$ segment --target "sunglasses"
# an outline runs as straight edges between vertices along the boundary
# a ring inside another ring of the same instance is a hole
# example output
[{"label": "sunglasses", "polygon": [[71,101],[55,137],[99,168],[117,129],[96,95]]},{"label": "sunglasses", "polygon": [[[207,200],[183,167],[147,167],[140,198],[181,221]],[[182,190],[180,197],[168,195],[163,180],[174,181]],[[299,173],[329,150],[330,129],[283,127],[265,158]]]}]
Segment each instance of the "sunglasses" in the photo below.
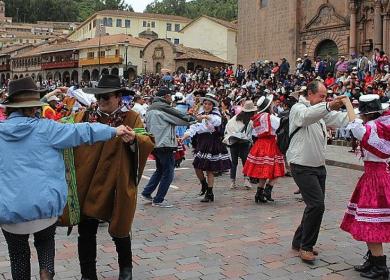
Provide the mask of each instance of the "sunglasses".
[{"label": "sunglasses", "polygon": [[111,94],[107,94],[97,95],[95,93],[95,98],[99,101],[101,99],[106,100],[104,101],[108,101],[112,96],[115,96]]}]

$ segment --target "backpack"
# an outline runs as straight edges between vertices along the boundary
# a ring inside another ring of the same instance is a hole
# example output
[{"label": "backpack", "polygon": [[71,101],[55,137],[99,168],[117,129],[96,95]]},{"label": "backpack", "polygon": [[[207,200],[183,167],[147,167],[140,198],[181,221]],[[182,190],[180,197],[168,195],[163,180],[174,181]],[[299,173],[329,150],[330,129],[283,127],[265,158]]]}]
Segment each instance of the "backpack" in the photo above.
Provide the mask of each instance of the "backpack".
[{"label": "backpack", "polygon": [[289,147],[291,140],[296,133],[298,132],[301,127],[299,127],[291,133],[291,136],[289,133],[289,114],[281,118],[279,127],[276,131],[277,141],[277,145],[280,149],[281,153],[285,155]]}]

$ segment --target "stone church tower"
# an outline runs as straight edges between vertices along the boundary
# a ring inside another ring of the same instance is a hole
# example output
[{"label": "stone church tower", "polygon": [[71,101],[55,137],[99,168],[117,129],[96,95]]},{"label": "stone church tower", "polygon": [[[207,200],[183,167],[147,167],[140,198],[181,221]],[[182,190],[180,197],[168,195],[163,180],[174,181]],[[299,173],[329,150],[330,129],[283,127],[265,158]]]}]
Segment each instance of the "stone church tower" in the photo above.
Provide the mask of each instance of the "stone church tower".
[{"label": "stone church tower", "polygon": [[282,57],[286,57],[292,66],[297,58],[302,56],[306,53],[312,58],[316,56],[325,57],[329,55],[336,58],[341,55],[347,56],[363,52],[369,56],[375,48],[383,49],[386,53],[390,53],[390,0],[384,0],[265,0],[239,0],[238,27],[238,63],[247,66],[254,61],[267,59],[279,62]]}]

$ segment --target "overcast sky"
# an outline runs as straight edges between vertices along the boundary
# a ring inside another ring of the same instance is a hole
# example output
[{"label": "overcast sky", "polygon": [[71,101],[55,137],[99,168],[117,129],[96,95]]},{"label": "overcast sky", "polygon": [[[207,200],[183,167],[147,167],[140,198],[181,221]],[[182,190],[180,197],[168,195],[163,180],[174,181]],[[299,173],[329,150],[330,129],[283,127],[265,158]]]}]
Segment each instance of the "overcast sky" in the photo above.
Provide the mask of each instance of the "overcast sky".
[{"label": "overcast sky", "polygon": [[153,0],[125,0],[126,3],[131,5],[133,8],[135,12],[143,12],[146,7],[148,4],[153,2]]}]

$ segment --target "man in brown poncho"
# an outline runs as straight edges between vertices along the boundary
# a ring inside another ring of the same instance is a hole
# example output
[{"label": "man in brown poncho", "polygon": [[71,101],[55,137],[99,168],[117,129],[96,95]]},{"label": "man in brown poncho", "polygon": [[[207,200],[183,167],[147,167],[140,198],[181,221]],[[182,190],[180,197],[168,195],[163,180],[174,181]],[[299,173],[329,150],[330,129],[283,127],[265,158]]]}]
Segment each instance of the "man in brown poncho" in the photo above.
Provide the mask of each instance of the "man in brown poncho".
[{"label": "man in brown poncho", "polygon": [[[83,89],[87,93],[94,94],[97,100],[98,107],[75,115],[75,122],[99,122],[115,127],[122,124],[132,129],[134,133],[126,139],[119,138],[103,143],[99,143],[89,146],[83,146],[74,150],[74,159],[76,172],[78,195],[81,213],[81,221],[78,227],[79,236],[78,241],[78,250],[82,279],[87,280],[97,280],[96,265],[96,237],[99,220],[110,222],[108,231],[115,243],[120,271],[119,280],[132,280],[132,258],[130,233],[136,207],[137,193],[137,185],[141,178],[149,153],[153,150],[154,140],[145,133],[135,133],[134,128],[143,128],[143,124],[138,113],[127,109],[122,105],[121,100],[122,95],[131,94],[128,90],[120,87],[120,81],[118,76],[104,75],[99,82],[97,88]],[[65,218],[68,212],[65,208]]]}]

